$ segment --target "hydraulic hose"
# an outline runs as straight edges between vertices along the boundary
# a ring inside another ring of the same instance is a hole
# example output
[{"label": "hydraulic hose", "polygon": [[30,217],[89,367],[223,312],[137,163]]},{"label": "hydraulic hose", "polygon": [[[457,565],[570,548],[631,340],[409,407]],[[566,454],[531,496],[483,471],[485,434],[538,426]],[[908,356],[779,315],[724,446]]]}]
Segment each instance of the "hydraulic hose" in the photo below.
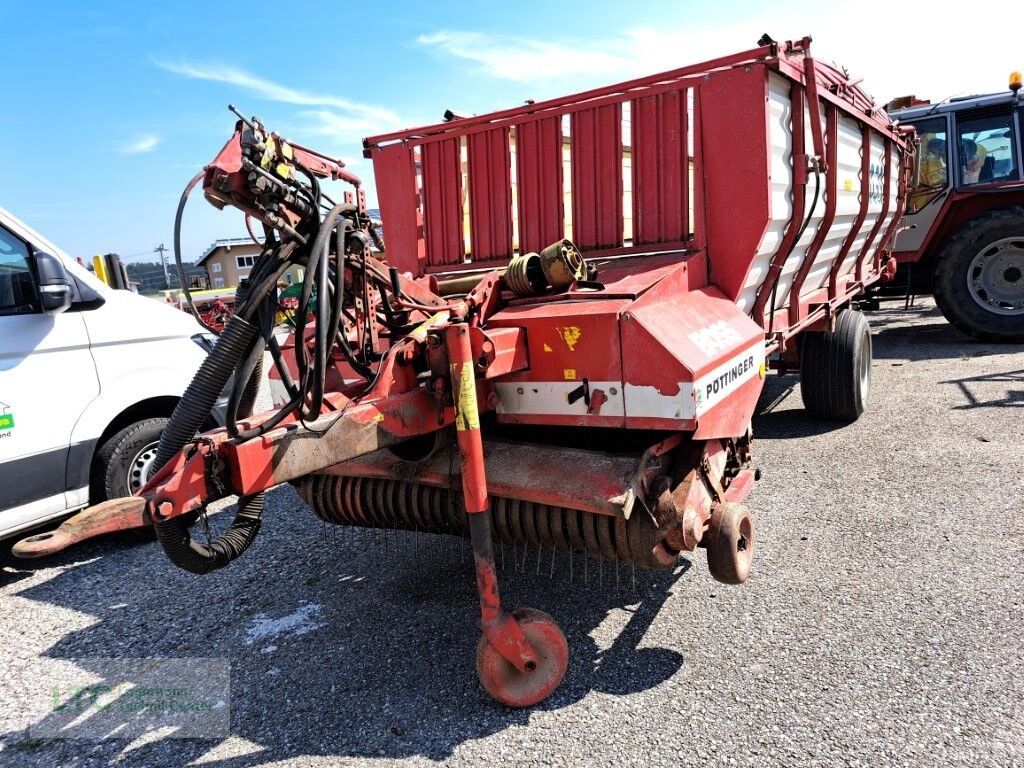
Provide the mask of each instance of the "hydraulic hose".
[{"label": "hydraulic hose", "polygon": [[264,493],[259,493],[252,496],[243,496],[238,499],[238,511],[229,528],[208,546],[193,540],[186,524],[180,516],[156,524],[157,537],[169,559],[176,565],[190,572],[201,575],[225,566],[249,548],[259,532],[264,503]]},{"label": "hydraulic hose", "polygon": [[[154,462],[154,471],[159,469],[178,453],[193,437],[206,419],[218,397],[233,372],[252,347],[260,329],[236,315],[231,317],[213,349],[200,368],[182,397],[161,437]],[[157,522],[155,526],[158,539],[169,559],[176,565],[193,573],[202,574],[223,567],[247,550],[259,532],[264,501],[264,494],[240,497],[236,515],[229,528],[208,546],[192,540],[185,517],[179,516]],[[246,416],[251,414],[263,364],[260,360],[249,379],[237,386],[244,387],[239,410]]]},{"label": "hydraulic hose", "polygon": [[229,320],[213,349],[203,362],[176,407],[167,426],[162,433],[154,461],[153,472],[159,470],[193,438],[208,417],[217,399],[241,360],[247,355],[258,333],[258,328],[237,315],[233,315]]},{"label": "hydraulic hose", "polygon": [[201,171],[193,177],[187,185],[179,201],[175,217],[173,246],[176,266],[179,279],[179,285],[184,293],[189,309],[199,323],[210,332],[216,335],[218,331],[204,321],[196,308],[185,276],[181,253],[181,228],[183,213],[189,196],[196,185],[204,176],[205,171]]}]

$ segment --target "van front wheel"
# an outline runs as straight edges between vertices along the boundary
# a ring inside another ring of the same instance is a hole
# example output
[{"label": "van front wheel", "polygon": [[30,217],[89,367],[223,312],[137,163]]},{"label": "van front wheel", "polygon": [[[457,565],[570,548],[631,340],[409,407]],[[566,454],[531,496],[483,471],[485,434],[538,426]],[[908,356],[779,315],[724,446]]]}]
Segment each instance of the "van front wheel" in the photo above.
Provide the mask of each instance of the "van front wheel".
[{"label": "van front wheel", "polygon": [[[162,432],[168,422],[168,418],[149,418],[129,425],[112,436],[101,448],[98,455],[97,475],[102,479],[102,489],[105,500],[134,495],[146,484],[152,472],[156,449]],[[99,500],[90,500],[93,504]]]}]

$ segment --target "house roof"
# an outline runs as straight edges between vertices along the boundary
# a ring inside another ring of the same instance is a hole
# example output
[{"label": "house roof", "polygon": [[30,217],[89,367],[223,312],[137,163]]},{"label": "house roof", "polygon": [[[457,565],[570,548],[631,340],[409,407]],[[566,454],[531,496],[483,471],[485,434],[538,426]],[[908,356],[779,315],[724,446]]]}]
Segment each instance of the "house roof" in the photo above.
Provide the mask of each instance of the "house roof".
[{"label": "house roof", "polygon": [[201,267],[218,249],[229,250],[233,247],[250,246],[259,250],[260,246],[254,242],[251,238],[246,237],[244,238],[228,238],[215,240],[204,253],[198,262],[196,266]]}]

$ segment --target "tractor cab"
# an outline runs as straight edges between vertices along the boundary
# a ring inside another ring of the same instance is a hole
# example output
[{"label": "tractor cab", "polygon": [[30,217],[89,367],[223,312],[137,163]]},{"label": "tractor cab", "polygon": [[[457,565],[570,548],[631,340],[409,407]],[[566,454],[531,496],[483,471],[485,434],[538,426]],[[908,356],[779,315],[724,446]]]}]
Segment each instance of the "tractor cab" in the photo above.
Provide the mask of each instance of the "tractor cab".
[{"label": "tractor cab", "polygon": [[1020,95],[1021,75],[1012,73],[1009,92],[959,98],[933,104],[906,96],[887,105],[890,117],[915,128],[919,141],[918,166],[908,195],[906,225],[895,242],[895,258],[903,266],[902,275],[912,292],[934,292],[938,304],[949,321],[970,335],[990,341],[1024,341],[1024,177],[1022,173],[1021,125],[1024,96]]}]

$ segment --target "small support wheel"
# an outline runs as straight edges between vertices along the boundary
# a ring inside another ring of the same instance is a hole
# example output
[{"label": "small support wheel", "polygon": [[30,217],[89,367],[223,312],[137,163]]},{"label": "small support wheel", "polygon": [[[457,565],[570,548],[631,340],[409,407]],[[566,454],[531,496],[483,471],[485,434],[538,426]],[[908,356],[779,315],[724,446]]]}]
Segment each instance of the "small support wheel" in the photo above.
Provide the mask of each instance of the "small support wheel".
[{"label": "small support wheel", "polygon": [[745,506],[736,503],[722,502],[715,507],[709,522],[709,529],[705,537],[709,570],[711,574],[717,581],[728,584],[741,584],[749,577],[754,549],[754,528],[752,516]]},{"label": "small support wheel", "polygon": [[479,640],[476,652],[477,673],[482,686],[492,698],[509,707],[516,708],[529,707],[545,699],[555,691],[563,678],[568,666],[568,645],[564,635],[555,620],[544,612],[529,608],[518,608],[512,614],[539,660],[535,669],[522,673],[498,653],[483,634]]}]

